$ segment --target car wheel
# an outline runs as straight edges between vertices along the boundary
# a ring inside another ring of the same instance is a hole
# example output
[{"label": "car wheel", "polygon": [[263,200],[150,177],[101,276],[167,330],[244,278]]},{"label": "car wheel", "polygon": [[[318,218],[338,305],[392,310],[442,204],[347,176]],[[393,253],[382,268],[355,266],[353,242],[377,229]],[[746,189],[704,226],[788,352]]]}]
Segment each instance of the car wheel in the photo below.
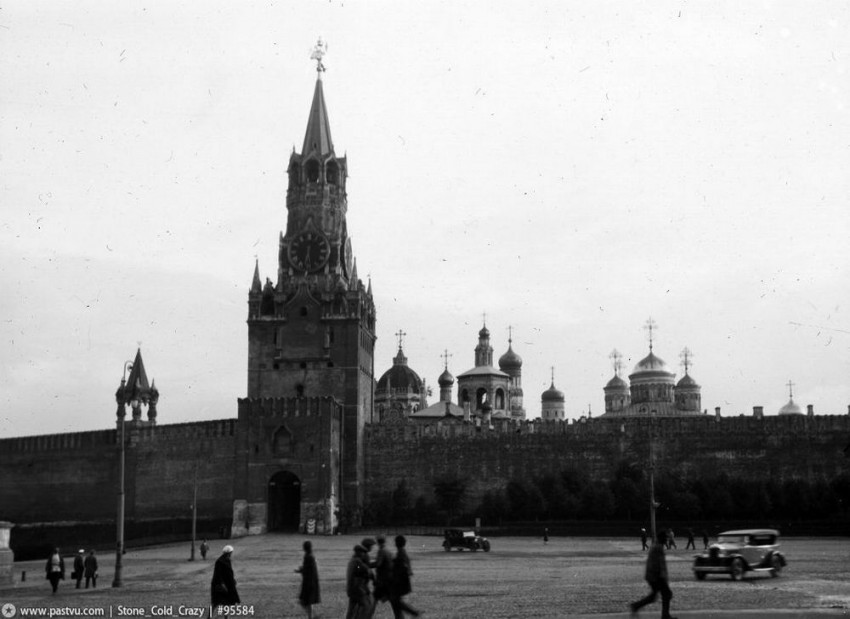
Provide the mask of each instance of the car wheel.
[{"label": "car wheel", "polygon": [[738,558],[733,560],[731,565],[731,569],[730,573],[732,580],[738,581],[742,580],[744,573],[744,565],[742,560]]},{"label": "car wheel", "polygon": [[706,572],[698,572],[700,571],[694,573],[697,580],[701,581],[705,580],[706,576]]},{"label": "car wheel", "polygon": [[490,550],[490,545],[489,541],[485,541],[483,544],[483,549],[485,552],[489,552]]},{"label": "car wheel", "polygon": [[779,576],[782,569],[782,561],[778,555],[773,555],[771,559],[771,576],[775,577]]}]

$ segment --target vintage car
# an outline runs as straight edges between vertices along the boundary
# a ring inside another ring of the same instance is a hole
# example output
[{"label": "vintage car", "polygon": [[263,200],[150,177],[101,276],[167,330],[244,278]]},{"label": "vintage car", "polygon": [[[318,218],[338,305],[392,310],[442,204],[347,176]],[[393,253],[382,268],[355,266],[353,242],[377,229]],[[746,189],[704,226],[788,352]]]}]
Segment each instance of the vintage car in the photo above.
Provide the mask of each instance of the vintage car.
[{"label": "vintage car", "polygon": [[771,529],[729,530],[718,535],[716,542],[710,545],[707,551],[695,556],[693,570],[696,578],[701,581],[709,574],[729,574],[733,580],[741,580],[746,572],[761,572],[776,577],[786,565],[786,559],[778,549],[779,531]]},{"label": "vintage car", "polygon": [[446,552],[449,552],[452,548],[456,548],[460,550],[467,549],[474,551],[481,549],[486,552],[490,552],[490,542],[485,538],[478,535],[473,531],[464,531],[460,529],[444,529],[444,537],[443,546]]}]

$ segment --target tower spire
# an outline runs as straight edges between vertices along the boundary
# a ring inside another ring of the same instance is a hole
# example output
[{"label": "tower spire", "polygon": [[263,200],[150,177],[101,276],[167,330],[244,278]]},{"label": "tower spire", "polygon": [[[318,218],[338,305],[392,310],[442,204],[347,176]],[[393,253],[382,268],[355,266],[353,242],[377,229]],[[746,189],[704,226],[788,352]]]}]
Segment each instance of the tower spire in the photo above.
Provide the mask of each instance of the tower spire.
[{"label": "tower spire", "polygon": [[323,58],[327,50],[327,46],[320,38],[310,57],[317,61],[317,79],[301,155],[306,158],[309,154],[315,154],[321,158],[334,153],[328,116],[323,94],[322,81],[322,74],[326,70],[323,62]]}]

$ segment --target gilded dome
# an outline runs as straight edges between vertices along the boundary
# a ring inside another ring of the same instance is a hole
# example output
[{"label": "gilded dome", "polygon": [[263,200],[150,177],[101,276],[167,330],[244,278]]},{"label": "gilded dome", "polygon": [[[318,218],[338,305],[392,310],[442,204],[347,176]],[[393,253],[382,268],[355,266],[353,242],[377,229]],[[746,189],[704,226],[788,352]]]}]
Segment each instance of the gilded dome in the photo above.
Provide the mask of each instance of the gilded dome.
[{"label": "gilded dome", "polygon": [[787,404],[782,407],[779,411],[779,415],[802,414],[802,411],[799,405],[798,405],[793,401],[792,397]]},{"label": "gilded dome", "polygon": [[668,372],[666,364],[662,359],[650,352],[648,356],[641,360],[634,368],[633,374],[648,372]]},{"label": "gilded dome", "polygon": [[507,352],[500,357],[498,362],[500,370],[507,372],[510,370],[520,369],[522,365],[522,360],[520,356],[512,350],[512,347],[509,343],[509,348]]},{"label": "gilded dome", "polygon": [[542,402],[558,402],[562,403],[566,400],[563,392],[555,388],[554,383],[552,383],[549,389],[543,392],[541,398]]},{"label": "gilded dome", "polygon": [[700,386],[694,379],[687,374],[685,374],[679,381],[676,385],[676,389],[685,388],[699,388]]},{"label": "gilded dome", "polygon": [[625,380],[620,377],[619,375],[615,375],[605,386],[605,390],[613,390],[615,389],[619,390],[628,391],[628,385]]}]

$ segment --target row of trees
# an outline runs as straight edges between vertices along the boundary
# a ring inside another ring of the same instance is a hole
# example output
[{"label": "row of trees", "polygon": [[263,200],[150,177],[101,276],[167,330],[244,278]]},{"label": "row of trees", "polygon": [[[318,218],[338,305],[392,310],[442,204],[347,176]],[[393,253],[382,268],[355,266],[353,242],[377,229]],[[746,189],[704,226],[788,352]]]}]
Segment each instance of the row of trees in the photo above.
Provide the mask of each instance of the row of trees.
[{"label": "row of trees", "polygon": [[[502,488],[485,493],[477,505],[471,504],[466,481],[457,477],[446,477],[433,482],[433,495],[413,497],[405,481],[400,482],[394,490],[374,498],[364,513],[365,522],[373,524],[426,524],[441,525],[461,517],[467,522],[479,516],[487,523],[538,520],[647,520],[649,512],[649,482],[645,470],[623,462],[608,482],[595,481],[580,470],[566,470],[529,479],[513,479]],[[670,474],[655,475],[655,492],[658,517],[670,521],[687,521],[705,519],[820,519],[846,515],[850,509],[850,474],[842,474],[830,480],[749,480],[720,474],[685,480]]]}]

